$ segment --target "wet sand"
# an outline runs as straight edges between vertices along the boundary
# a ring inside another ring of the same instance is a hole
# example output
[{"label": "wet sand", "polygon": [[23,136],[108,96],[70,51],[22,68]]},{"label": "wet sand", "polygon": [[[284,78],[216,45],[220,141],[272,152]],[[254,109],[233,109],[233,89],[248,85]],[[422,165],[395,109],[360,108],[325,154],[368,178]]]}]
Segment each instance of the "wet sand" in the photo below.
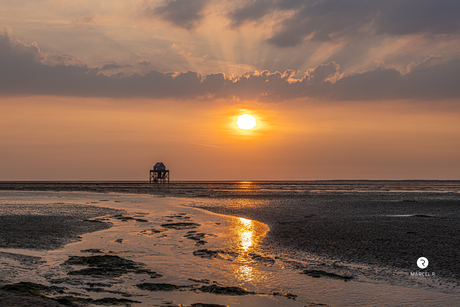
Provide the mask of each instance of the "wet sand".
[{"label": "wet sand", "polygon": [[[76,226],[79,231],[68,237],[68,228],[61,233],[69,243],[50,250],[39,248],[4,248],[0,250],[1,279],[3,284],[14,285],[24,293],[36,284],[44,287],[41,294],[55,300],[77,304],[95,304],[134,306],[205,306],[210,303],[225,306],[316,306],[323,304],[329,306],[373,305],[390,306],[405,304],[423,306],[452,304],[459,297],[454,294],[431,290],[426,286],[398,286],[370,279],[345,263],[328,263],[319,258],[297,261],[267,252],[262,247],[269,230],[268,226],[254,220],[225,216],[189,207],[196,199],[165,198],[143,195],[53,192],[1,192],[0,203],[2,207],[13,199],[16,205],[33,211],[35,204],[48,204],[55,217],[56,211],[73,212],[65,207],[80,209],[73,211],[78,217],[66,227]],[[110,223],[113,227],[82,234],[77,222],[87,220],[84,225]],[[91,212],[92,218],[83,214],[85,205]],[[31,224],[31,233],[34,225],[40,228],[44,224]],[[47,210],[43,207],[31,216]],[[57,227],[56,236],[61,232]]]},{"label": "wet sand", "polygon": [[[196,202],[196,206],[218,213],[244,217],[257,220],[267,224],[271,230],[265,241],[266,245],[294,256],[300,252],[349,263],[358,263],[379,268],[390,268],[408,273],[421,270],[417,267],[416,260],[423,256],[430,260],[428,270],[454,285],[460,286],[460,266],[457,261],[460,243],[460,194],[441,194],[421,193],[348,193],[312,194],[301,198],[289,197],[268,199],[244,198],[222,200],[218,202],[204,199]],[[449,289],[449,283],[445,283],[445,289]]]},{"label": "wet sand", "polygon": [[[67,244],[81,240],[80,235],[105,229],[110,228],[112,224],[90,219],[99,216],[118,213],[124,211],[93,206],[64,203],[41,204],[37,203],[16,203],[13,198],[10,202],[2,203],[0,208],[0,248],[13,251],[17,249],[24,250],[49,250],[61,248]],[[0,290],[0,306],[11,307],[54,307],[65,306],[53,300],[7,291]],[[0,275],[0,288],[6,286],[5,282],[1,283],[1,277],[6,277],[11,271],[11,262],[19,262],[22,266],[33,269],[44,262],[38,257],[4,251],[0,253],[0,258],[7,267],[2,267]]]},{"label": "wet sand", "polygon": [[[0,306],[5,307],[61,307],[66,306],[57,302],[47,299],[32,297],[28,295],[5,291],[0,290]],[[0,287],[3,286],[1,283]]]},{"label": "wet sand", "polygon": [[2,204],[0,214],[0,248],[10,248],[27,249],[46,250],[57,249],[71,242],[78,241],[81,234],[97,231],[109,228],[111,224],[92,218],[122,212],[117,210],[87,205],[56,202],[54,203],[14,203],[13,199],[12,202]]},{"label": "wet sand", "polygon": [[[285,306],[304,306],[281,292],[273,293],[258,288],[253,283],[250,290],[240,286],[246,272],[234,275],[241,268],[236,258],[247,263],[264,262],[262,256],[256,254],[248,256],[269,229],[261,223],[230,218],[207,213],[203,211],[179,206],[182,201],[167,199],[153,199],[149,196],[134,196],[85,193],[25,192],[2,192],[2,211],[12,220],[17,217],[21,222],[29,216],[31,222],[27,226],[32,235],[28,238],[21,229],[23,223],[10,223],[8,231],[19,230],[19,235],[13,236],[16,240],[13,248],[1,248],[0,255],[2,270],[0,279],[4,285],[2,290],[9,290],[8,300],[27,307],[28,302],[22,300],[23,295],[41,296],[67,304],[81,305],[166,306],[209,306],[204,304],[232,305],[237,302],[249,306],[278,306],[281,299]],[[43,229],[52,229],[54,239],[33,246]],[[225,232],[230,228],[246,229],[246,243],[242,243],[240,237]],[[208,251],[208,245],[218,257],[194,254],[198,251]],[[242,246],[244,252],[238,252],[239,247],[231,251],[228,247],[235,245]],[[93,225],[106,224],[95,233]],[[40,216],[43,223],[37,223],[36,215]],[[21,292],[16,298],[11,291]],[[14,206],[8,202],[12,199],[16,200]],[[36,296],[31,304],[38,304]],[[49,205],[42,203],[51,198]],[[47,244],[51,241],[63,244]],[[44,307],[51,302],[43,301]],[[51,222],[46,225],[47,216]],[[63,201],[55,202],[56,197]]]}]

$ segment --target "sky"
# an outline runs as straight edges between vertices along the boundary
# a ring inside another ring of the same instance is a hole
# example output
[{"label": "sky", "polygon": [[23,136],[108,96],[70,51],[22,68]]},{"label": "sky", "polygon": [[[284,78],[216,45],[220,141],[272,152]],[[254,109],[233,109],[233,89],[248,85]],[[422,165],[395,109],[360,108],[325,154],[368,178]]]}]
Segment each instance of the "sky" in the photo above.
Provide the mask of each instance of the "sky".
[{"label": "sky", "polygon": [[[0,180],[148,180],[149,171],[156,162],[164,162],[171,173],[171,180],[292,180],[355,179],[460,179],[460,2],[455,0],[217,0],[2,0],[0,4]],[[252,114],[258,125],[249,131],[236,126],[238,115]]]}]

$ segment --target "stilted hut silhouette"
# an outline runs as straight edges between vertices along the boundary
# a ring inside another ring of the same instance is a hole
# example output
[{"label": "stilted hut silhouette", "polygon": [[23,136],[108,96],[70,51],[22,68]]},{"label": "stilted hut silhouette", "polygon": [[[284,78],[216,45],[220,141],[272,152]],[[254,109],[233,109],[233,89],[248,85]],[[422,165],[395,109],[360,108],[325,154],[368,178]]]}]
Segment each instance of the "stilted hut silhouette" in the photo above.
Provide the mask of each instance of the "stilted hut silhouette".
[{"label": "stilted hut silhouette", "polygon": [[149,182],[151,183],[164,182],[168,182],[169,184],[169,170],[167,170],[165,165],[161,162],[158,162],[154,165],[153,170],[150,170]]}]

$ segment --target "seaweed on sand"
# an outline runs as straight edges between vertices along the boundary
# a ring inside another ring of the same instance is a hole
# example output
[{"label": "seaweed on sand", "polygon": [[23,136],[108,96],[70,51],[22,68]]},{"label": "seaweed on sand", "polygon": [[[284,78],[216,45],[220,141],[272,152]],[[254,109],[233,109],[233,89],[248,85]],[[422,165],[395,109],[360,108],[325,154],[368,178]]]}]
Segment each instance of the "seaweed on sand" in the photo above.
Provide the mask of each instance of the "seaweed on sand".
[{"label": "seaweed on sand", "polygon": [[54,300],[62,304],[72,306],[78,306],[91,304],[93,305],[97,305],[114,306],[112,305],[121,306],[130,306],[134,303],[141,303],[143,302],[128,299],[120,298],[107,297],[99,299],[83,298],[76,297],[72,296],[63,296],[54,298]]},{"label": "seaweed on sand", "polygon": [[228,305],[213,304],[199,303],[195,303],[190,305],[192,306],[190,307],[228,307]]},{"label": "seaweed on sand", "polygon": [[107,297],[98,299],[85,298],[81,298],[69,295],[54,297],[48,297],[44,295],[49,295],[64,294],[68,289],[64,287],[50,286],[29,282],[20,282],[18,283],[2,286],[1,289],[6,291],[24,294],[34,297],[51,300],[69,306],[78,306],[91,304],[98,305],[105,305],[131,306],[132,303],[142,303],[131,299]]},{"label": "seaweed on sand", "polygon": [[207,293],[221,294],[224,295],[240,295],[257,294],[254,292],[252,292],[240,287],[230,287],[214,285],[209,285],[211,286],[202,286],[198,288],[199,291]]},{"label": "seaweed on sand", "polygon": [[178,290],[182,288],[186,288],[189,286],[180,286],[172,284],[162,283],[142,283],[135,286],[142,290],[155,291],[171,291]]},{"label": "seaweed on sand", "polygon": [[302,273],[316,278],[325,277],[336,279],[345,280],[343,281],[348,281],[354,278],[353,276],[341,275],[320,270],[304,270]]},{"label": "seaweed on sand", "polygon": [[176,223],[169,223],[161,224],[162,227],[170,229],[182,230],[183,229],[193,229],[198,227],[201,226],[200,224],[191,222],[180,222]]},{"label": "seaweed on sand", "polygon": [[51,294],[64,293],[64,290],[68,289],[64,287],[52,286],[47,286],[30,282],[20,282],[18,283],[6,285],[0,288],[0,289],[11,292],[27,294],[28,295],[38,297],[45,297],[44,294]]},{"label": "seaweed on sand", "polygon": [[257,294],[254,292],[252,292],[240,287],[230,287],[214,285],[204,285],[200,287],[192,286],[181,286],[172,284],[162,283],[143,283],[135,286],[142,290],[155,291],[173,291],[177,290],[186,289],[198,291],[205,293],[209,293],[227,295],[240,295]]},{"label": "seaweed on sand", "polygon": [[141,264],[135,262],[115,255],[95,255],[93,256],[71,256],[63,263],[70,265],[85,265],[90,267],[83,269],[69,272],[68,275],[95,275],[113,277],[118,277],[122,275],[130,273],[139,274],[144,274],[148,275],[152,278],[158,278],[164,276],[156,272],[141,267]]}]

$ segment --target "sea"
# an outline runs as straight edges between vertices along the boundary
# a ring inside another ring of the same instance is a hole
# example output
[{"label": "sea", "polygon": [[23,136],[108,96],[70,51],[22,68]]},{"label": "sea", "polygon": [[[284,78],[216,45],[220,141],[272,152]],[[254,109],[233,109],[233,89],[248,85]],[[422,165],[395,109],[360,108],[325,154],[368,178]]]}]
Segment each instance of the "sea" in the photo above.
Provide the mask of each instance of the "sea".
[{"label": "sea", "polygon": [[[353,274],[359,274],[371,280],[406,286],[418,284],[448,293],[458,293],[460,281],[460,181],[434,181],[422,180],[400,181],[357,181],[341,180],[337,181],[271,181],[223,182],[219,181],[152,183],[138,181],[120,182],[104,181],[82,182],[0,182],[0,190],[21,191],[86,192],[152,195],[159,197],[188,199],[185,206],[207,210],[218,214],[254,220],[266,224],[270,229],[260,243],[260,250],[274,259],[289,259],[305,263],[314,263],[328,267],[355,267]],[[427,261],[420,264],[421,258]]]}]

